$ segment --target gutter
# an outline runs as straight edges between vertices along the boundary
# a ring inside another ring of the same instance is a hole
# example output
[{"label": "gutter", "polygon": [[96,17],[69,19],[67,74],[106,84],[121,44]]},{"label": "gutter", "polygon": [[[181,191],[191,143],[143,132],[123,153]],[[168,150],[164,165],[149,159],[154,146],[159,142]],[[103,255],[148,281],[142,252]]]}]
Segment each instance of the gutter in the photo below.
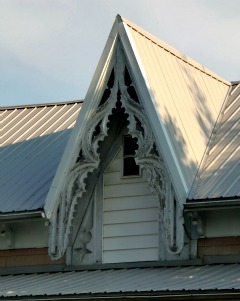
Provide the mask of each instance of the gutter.
[{"label": "gutter", "polygon": [[2,300],[14,300],[43,301],[45,300],[58,301],[75,300],[73,301],[82,300],[80,301],[89,300],[112,300],[110,301],[119,300],[126,300],[124,301],[133,300],[144,300],[144,301],[152,299],[153,300],[215,300],[239,300],[240,293],[238,289],[236,291],[235,289],[223,290],[223,292],[220,290],[215,290],[203,292],[202,293],[200,288],[199,290],[186,292],[185,291],[159,292],[153,293],[155,292],[132,293],[133,294],[118,292],[120,293],[114,293],[106,294],[108,293],[97,294],[71,295],[58,295],[50,296],[52,295],[38,296],[29,296],[25,295],[21,296],[14,296],[2,297],[1,301]]},{"label": "gutter", "polygon": [[210,201],[212,200],[204,201],[198,201],[190,203],[185,203],[184,206],[184,212],[199,211],[218,210],[235,209],[240,208],[240,199],[229,199],[227,200],[218,200]]},{"label": "gutter", "polygon": [[44,220],[46,217],[45,212],[42,210],[38,210],[34,211],[18,212],[3,213],[0,213],[0,221],[5,221],[20,220],[18,221],[33,219],[43,218]]}]

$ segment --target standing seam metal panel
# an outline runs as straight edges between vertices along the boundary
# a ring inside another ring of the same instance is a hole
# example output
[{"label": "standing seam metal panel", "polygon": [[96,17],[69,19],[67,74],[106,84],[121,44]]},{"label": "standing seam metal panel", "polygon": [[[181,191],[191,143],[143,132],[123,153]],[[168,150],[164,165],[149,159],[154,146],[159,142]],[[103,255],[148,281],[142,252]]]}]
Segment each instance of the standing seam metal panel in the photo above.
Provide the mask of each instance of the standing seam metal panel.
[{"label": "standing seam metal panel", "polygon": [[[176,154],[183,170],[189,171],[185,176],[189,186],[191,185],[208,143],[211,134],[229,87],[226,83],[221,82],[217,79],[197,68],[176,56],[160,45],[157,44],[131,27],[129,27],[130,32],[135,44],[146,72],[147,78],[158,106],[159,113],[165,121],[167,116],[171,116],[172,120],[171,124],[167,126],[168,132],[175,147]],[[178,92],[182,89],[186,97],[181,99],[181,93]],[[182,145],[178,145],[177,138],[182,139]],[[178,65],[182,73],[175,72]],[[185,145],[184,153],[182,155],[182,149]],[[179,136],[175,137],[177,130]],[[179,64],[174,64],[176,59]],[[159,72],[164,75],[159,77]],[[180,98],[182,103],[178,102]]]},{"label": "standing seam metal panel", "polygon": [[1,171],[0,193],[1,197],[0,212],[6,212],[30,210],[42,208],[48,191],[64,150],[81,106],[80,102],[71,103],[21,108],[9,109],[10,114],[4,114],[6,125],[3,133],[8,139],[1,147]]},{"label": "standing seam metal panel", "polygon": [[228,264],[224,265],[208,265],[204,266],[172,267],[150,268],[137,268],[129,269],[85,271],[35,274],[26,275],[4,276],[0,277],[0,288],[1,296],[8,297],[19,296],[46,296],[71,295],[92,294],[113,293],[124,293],[159,292],[172,293],[177,291],[184,294],[190,292],[199,293],[199,289],[203,293],[211,291],[215,293],[221,294],[221,290],[230,290],[233,292],[240,289],[240,269],[238,264]]}]

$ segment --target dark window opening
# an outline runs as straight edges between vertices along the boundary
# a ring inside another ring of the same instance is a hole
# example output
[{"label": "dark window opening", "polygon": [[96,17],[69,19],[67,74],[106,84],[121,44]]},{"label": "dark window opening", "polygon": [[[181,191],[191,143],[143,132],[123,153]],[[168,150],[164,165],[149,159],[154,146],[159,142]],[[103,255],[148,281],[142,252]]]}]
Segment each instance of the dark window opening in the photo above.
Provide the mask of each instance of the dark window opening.
[{"label": "dark window opening", "polygon": [[136,128],[138,131],[143,133],[144,131],[144,129],[140,120],[135,116],[134,117],[136,121]]},{"label": "dark window opening", "polygon": [[130,86],[132,82],[132,81],[129,74],[128,70],[125,66],[125,73],[124,77],[125,83],[126,86]]},{"label": "dark window opening", "polygon": [[111,73],[110,77],[107,84],[108,88],[111,89],[113,87],[115,78],[114,69],[113,69]]},{"label": "dark window opening", "polygon": [[95,128],[92,136],[92,143],[96,137],[101,133],[101,121],[100,121]]},{"label": "dark window opening", "polygon": [[111,92],[111,88],[112,88],[114,84],[115,78],[114,68],[113,68],[110,75],[109,80],[108,80],[106,89],[105,89],[100,102],[99,105],[99,107],[106,103],[106,102],[110,96]]},{"label": "dark window opening", "polygon": [[99,107],[105,103],[108,99],[111,93],[111,90],[109,89],[105,89],[99,105]]},{"label": "dark window opening", "polygon": [[135,102],[139,103],[138,97],[135,89],[133,86],[129,86],[127,89],[129,95]]},{"label": "dark window opening", "polygon": [[82,148],[79,153],[78,157],[76,161],[76,163],[80,162],[80,161],[83,157],[83,155]]},{"label": "dark window opening", "polygon": [[155,143],[153,143],[152,150],[151,148],[150,154],[155,155],[157,155],[159,158],[160,156]]},{"label": "dark window opening", "polygon": [[139,176],[140,174],[140,170],[139,165],[136,164],[134,157],[135,157],[135,153],[138,148],[137,142],[137,138],[133,138],[130,136],[124,136],[123,143],[123,176]]}]

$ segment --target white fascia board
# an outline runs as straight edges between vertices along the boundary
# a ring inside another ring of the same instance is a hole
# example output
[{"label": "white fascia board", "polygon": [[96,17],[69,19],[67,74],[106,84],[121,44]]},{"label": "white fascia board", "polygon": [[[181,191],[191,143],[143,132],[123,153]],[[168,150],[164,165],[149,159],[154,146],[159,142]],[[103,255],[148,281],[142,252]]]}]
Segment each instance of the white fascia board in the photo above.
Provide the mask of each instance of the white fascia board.
[{"label": "white fascia board", "polygon": [[56,173],[49,191],[46,199],[44,208],[45,212],[47,218],[50,218],[55,206],[57,206],[62,187],[67,177],[76,157],[79,152],[80,143],[82,135],[85,130],[86,124],[92,112],[96,107],[98,105],[95,100],[99,98],[99,93],[101,93],[102,87],[104,84],[104,76],[108,68],[114,48],[118,34],[118,25],[117,19],[114,23],[95,72],[88,90],[85,99],[74,127],[64,152]]},{"label": "white fascia board", "polygon": [[147,114],[149,121],[152,126],[157,142],[158,146],[161,151],[164,160],[170,175],[175,191],[177,197],[180,202],[183,203],[186,201],[186,197],[188,192],[188,188],[177,158],[169,136],[159,113],[156,109],[157,105],[146,76],[141,59],[138,53],[133,40],[127,24],[123,22],[119,24],[119,30],[120,38],[129,63],[132,69],[133,74],[137,88],[140,93],[140,98],[145,99],[142,103]]}]

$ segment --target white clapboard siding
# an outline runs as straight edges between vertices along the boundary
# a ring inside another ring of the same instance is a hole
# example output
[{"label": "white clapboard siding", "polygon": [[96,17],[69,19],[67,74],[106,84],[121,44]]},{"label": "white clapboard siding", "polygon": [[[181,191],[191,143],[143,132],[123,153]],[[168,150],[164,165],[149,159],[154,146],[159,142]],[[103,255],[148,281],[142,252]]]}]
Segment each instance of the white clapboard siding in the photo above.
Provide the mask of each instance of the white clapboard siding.
[{"label": "white clapboard siding", "polygon": [[121,159],[116,158],[109,167],[109,172],[119,172],[121,169],[121,163],[122,165]]},{"label": "white clapboard siding", "polygon": [[158,259],[159,213],[158,202],[155,196],[148,187],[147,177],[147,173],[143,171],[141,176],[137,177],[121,177],[122,159],[122,151],[119,152],[106,171],[104,175],[104,190],[103,213],[103,257],[102,259],[104,263],[124,262],[145,261],[152,261]]},{"label": "white clapboard siding", "polygon": [[[105,180],[108,185],[113,184],[124,184],[129,183],[129,181],[128,177],[121,177],[121,171],[111,171],[111,173],[108,169],[108,171],[105,175]],[[146,170],[141,171],[142,175],[141,177],[137,176],[131,178],[131,183],[139,183],[147,181],[145,180],[148,176],[148,174]],[[122,162],[120,158],[120,161],[118,161],[118,164],[115,164],[115,167],[119,166],[120,168]]]},{"label": "white clapboard siding", "polygon": [[120,197],[131,196],[135,197],[137,196],[148,195],[150,191],[151,192],[147,186],[147,182],[145,186],[144,183],[131,183],[131,179],[129,179],[129,183],[125,184],[113,185],[105,186],[105,197],[107,198]]},{"label": "white clapboard siding", "polygon": [[103,230],[104,236],[105,238],[122,236],[124,234],[122,233],[127,233],[129,236],[138,235],[158,234],[158,221],[151,221],[151,222],[131,223],[114,224],[106,225],[103,226]]},{"label": "white clapboard siding", "polygon": [[124,250],[141,248],[145,248],[147,244],[148,248],[157,248],[157,244],[156,235],[145,235],[144,237],[144,241],[140,235],[137,236],[127,236],[119,237],[105,238],[104,243],[104,249],[105,251],[114,250]]},{"label": "white clapboard siding", "polygon": [[155,261],[158,256],[158,248],[147,248],[145,249],[135,249],[125,250],[109,251],[105,251],[103,254],[103,262],[108,263],[130,262],[145,261]]},{"label": "white clapboard siding", "polygon": [[143,195],[139,196],[137,197],[139,198],[133,197],[129,197],[111,198],[105,199],[104,206],[104,211],[110,211],[125,210],[126,206],[130,209],[136,209],[151,208],[156,206],[156,199],[152,197],[152,195]]},{"label": "white clapboard siding", "polygon": [[158,213],[156,209],[156,208],[139,209],[133,210],[134,209],[129,210],[128,208],[125,208],[125,210],[118,211],[104,212],[103,223],[106,224],[127,223],[131,223],[129,222],[136,223],[155,220],[159,219],[158,218]]}]

